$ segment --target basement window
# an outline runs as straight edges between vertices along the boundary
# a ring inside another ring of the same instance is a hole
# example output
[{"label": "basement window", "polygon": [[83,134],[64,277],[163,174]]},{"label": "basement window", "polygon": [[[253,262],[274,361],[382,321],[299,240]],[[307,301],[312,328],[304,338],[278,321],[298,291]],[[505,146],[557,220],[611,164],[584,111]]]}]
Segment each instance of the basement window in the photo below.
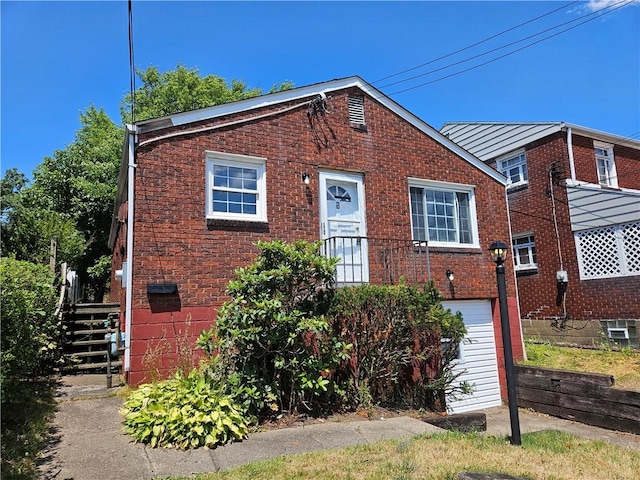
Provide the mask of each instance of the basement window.
[{"label": "basement window", "polygon": [[612,339],[613,340],[628,340],[629,338],[629,333],[627,328],[608,328],[608,338]]},{"label": "basement window", "polygon": [[364,113],[364,96],[355,96],[349,95],[347,100],[348,102],[348,109],[350,126],[356,129],[366,131],[367,129]]}]

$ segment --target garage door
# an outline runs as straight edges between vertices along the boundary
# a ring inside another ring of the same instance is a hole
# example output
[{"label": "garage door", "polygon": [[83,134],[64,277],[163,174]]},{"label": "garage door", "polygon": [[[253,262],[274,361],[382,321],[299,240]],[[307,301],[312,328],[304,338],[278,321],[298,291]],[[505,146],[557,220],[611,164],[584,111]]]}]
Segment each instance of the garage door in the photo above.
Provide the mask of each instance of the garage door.
[{"label": "garage door", "polygon": [[473,385],[473,392],[456,400],[452,398],[447,399],[447,406],[450,413],[459,413],[493,407],[501,405],[501,401],[498,372],[495,341],[492,319],[491,304],[489,300],[466,300],[464,301],[443,301],[443,306],[452,310],[452,312],[461,311],[468,333],[460,347],[460,357],[454,371],[464,373],[456,380],[460,382],[467,381]]}]

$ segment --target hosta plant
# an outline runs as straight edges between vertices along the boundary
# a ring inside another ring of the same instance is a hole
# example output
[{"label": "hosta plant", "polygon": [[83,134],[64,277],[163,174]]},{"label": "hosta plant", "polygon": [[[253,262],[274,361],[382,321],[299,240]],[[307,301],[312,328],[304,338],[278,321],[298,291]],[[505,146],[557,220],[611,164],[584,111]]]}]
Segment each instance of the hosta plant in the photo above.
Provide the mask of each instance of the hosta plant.
[{"label": "hosta plant", "polygon": [[174,447],[185,449],[204,447],[213,447],[242,439],[247,435],[247,427],[245,419],[229,397],[220,394],[219,389],[200,372],[194,369],[186,378],[178,374],[172,379],[143,385],[132,393],[125,403],[121,412],[125,418],[125,431],[138,442],[148,444],[152,447]]}]

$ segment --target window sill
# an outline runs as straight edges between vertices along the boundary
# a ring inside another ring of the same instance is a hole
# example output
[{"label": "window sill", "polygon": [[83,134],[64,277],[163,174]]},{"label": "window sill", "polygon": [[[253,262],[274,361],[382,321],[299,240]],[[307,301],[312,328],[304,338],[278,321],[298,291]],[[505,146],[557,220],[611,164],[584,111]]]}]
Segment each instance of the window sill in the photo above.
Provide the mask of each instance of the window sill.
[{"label": "window sill", "polygon": [[507,193],[509,194],[520,191],[528,189],[529,184],[528,183],[517,184],[510,186],[507,187]]},{"label": "window sill", "polygon": [[526,268],[517,268],[515,269],[516,277],[520,277],[529,276],[533,275],[538,274],[538,268],[536,267],[530,267]]},{"label": "window sill", "polygon": [[429,253],[444,253],[467,254],[482,254],[483,252],[480,247],[470,246],[437,246],[427,245]]},{"label": "window sill", "polygon": [[214,218],[210,218],[206,218],[206,223],[207,227],[236,228],[240,227],[248,229],[268,229],[268,220],[246,220],[234,219]]}]

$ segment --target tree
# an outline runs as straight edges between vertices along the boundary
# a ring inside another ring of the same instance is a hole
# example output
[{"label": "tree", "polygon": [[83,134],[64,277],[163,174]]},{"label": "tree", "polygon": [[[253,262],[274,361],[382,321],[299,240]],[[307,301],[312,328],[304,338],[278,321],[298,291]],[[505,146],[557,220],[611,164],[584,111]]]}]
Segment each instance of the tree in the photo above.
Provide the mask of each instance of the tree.
[{"label": "tree", "polygon": [[[123,128],[114,123],[103,110],[90,106],[80,114],[80,126],[72,143],[43,160],[37,167],[31,185],[17,169],[7,170],[2,181],[2,209],[0,218],[2,230],[2,255],[13,255],[18,259],[40,263],[45,259],[48,264],[50,236],[58,236],[58,263],[66,262],[78,272],[81,284],[85,286],[85,300],[101,301],[109,278],[111,253],[107,245],[110,229],[123,141]],[[154,66],[138,72],[142,85],[135,92],[137,121],[145,119],[224,103],[260,95],[262,91],[257,88],[249,89],[243,81],[233,80],[229,86],[221,77],[210,75],[202,77],[197,70],[178,65],[175,70],[160,73]],[[130,119],[131,94],[126,94],[121,103],[121,113],[125,122]],[[293,86],[291,82],[273,85],[271,92],[289,89]]]},{"label": "tree", "polygon": [[[135,91],[135,120],[139,121],[173,114],[186,111],[213,106],[258,96],[264,93],[260,88],[248,88],[242,80],[232,80],[229,86],[222,77],[213,75],[201,76],[197,68],[190,69],[178,64],[175,70],[160,73],[157,67],[152,66],[143,71],[137,71],[137,75],[142,81],[142,85]],[[121,103],[121,112],[123,123],[131,122],[131,111],[132,95],[127,93]],[[293,83],[288,81],[272,86],[271,93],[293,88]]]},{"label": "tree", "polygon": [[4,177],[0,181],[0,191],[1,217],[4,219],[20,202],[22,189],[28,184],[28,180],[24,174],[20,172],[15,168],[6,170]]},{"label": "tree", "polygon": [[[58,263],[66,262],[78,271],[81,283],[88,287],[86,291],[89,299],[100,301],[109,276],[106,259],[110,254],[107,244],[116,189],[123,132],[108,116],[103,110],[91,106],[79,115],[81,126],[72,142],[65,149],[57,150],[36,167],[32,184],[27,185],[24,175],[14,169],[7,171],[2,181],[3,198],[2,239],[3,254],[13,254],[17,259],[40,263],[48,263],[51,236],[56,236],[58,240]],[[9,194],[5,203],[4,198],[5,192]]]}]

